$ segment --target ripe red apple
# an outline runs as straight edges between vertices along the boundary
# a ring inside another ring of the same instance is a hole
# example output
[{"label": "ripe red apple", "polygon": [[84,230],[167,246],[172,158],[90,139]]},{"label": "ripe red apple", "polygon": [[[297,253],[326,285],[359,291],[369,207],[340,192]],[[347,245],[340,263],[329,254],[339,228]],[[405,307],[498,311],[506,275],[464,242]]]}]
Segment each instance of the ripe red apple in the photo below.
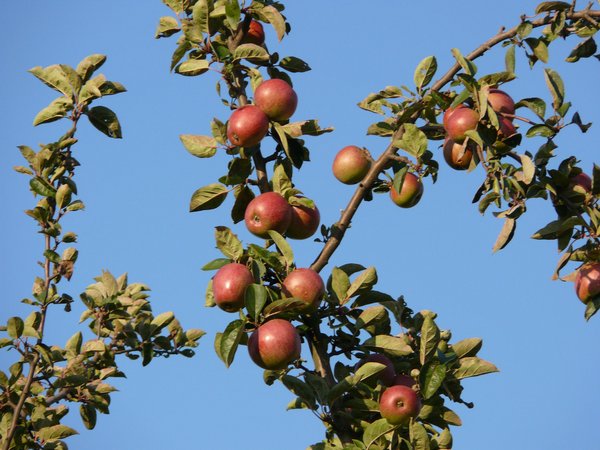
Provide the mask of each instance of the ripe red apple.
[{"label": "ripe red apple", "polygon": [[379,406],[381,415],[392,425],[404,425],[419,414],[421,407],[421,402],[416,392],[409,387],[402,385],[395,385],[386,389],[381,396]]},{"label": "ripe red apple", "polygon": [[594,297],[600,294],[600,262],[594,262],[585,264],[578,270],[575,281],[575,290],[578,298],[585,304],[586,304]]},{"label": "ripe red apple", "polygon": [[252,147],[257,145],[265,136],[269,128],[269,120],[266,114],[258,107],[254,105],[247,105],[236,109],[231,115],[227,127],[227,136],[231,143],[237,146],[246,147]]},{"label": "ripe red apple", "polygon": [[278,193],[274,192],[266,192],[254,198],[247,206],[245,212],[245,223],[249,231],[256,236],[263,238],[269,238],[268,230],[274,230],[281,234],[285,233],[291,223],[292,217],[292,209],[286,199]]},{"label": "ripe red apple", "polygon": [[498,138],[499,140],[507,138],[512,136],[517,133],[516,127],[514,125],[511,120],[507,118],[502,116],[498,116],[499,125]]},{"label": "ripe red apple", "polygon": [[444,113],[443,118],[443,125],[445,129],[447,126],[448,121],[451,115],[458,109],[467,107],[463,104],[458,104],[457,106],[448,108]]},{"label": "ripe red apple", "polygon": [[449,166],[456,170],[467,170],[472,162],[475,146],[470,140],[466,145],[457,143],[451,139],[446,138],[443,148],[443,156]]},{"label": "ripe red apple", "polygon": [[409,208],[415,206],[421,199],[424,189],[423,185],[419,177],[412,173],[406,173],[400,192],[397,192],[392,186],[390,190],[390,199],[397,205],[404,208]]},{"label": "ripe red apple", "polygon": [[261,46],[265,41],[265,36],[264,29],[261,23],[255,20],[251,20],[248,30],[243,38],[242,43],[249,43]]},{"label": "ripe red apple", "polygon": [[[396,375],[395,369],[391,360],[386,356],[382,354],[372,354],[362,359],[355,365],[355,371],[359,369],[363,365],[369,362],[373,362],[378,363],[385,365],[385,368],[381,371],[377,373],[374,379],[375,382],[379,381],[386,386],[390,386],[394,384],[394,379]],[[369,380],[366,380],[368,385]]]},{"label": "ripe red apple", "polygon": [[395,385],[402,385],[411,388],[415,385],[415,382],[413,378],[407,375],[403,374],[399,374],[395,376],[395,377],[392,384]]},{"label": "ripe red apple", "polygon": [[292,205],[292,217],[291,222],[287,230],[286,235],[288,238],[295,239],[307,239],[315,233],[320,223],[320,213],[317,207],[312,208],[302,205]]},{"label": "ripe red apple", "polygon": [[570,183],[571,188],[579,187],[589,194],[592,190],[592,180],[588,174],[581,172],[571,178]]},{"label": "ripe red apple", "polygon": [[213,292],[215,303],[223,310],[229,312],[235,312],[241,309],[244,305],[244,294],[247,287],[255,281],[250,271],[245,265],[237,263],[230,263],[225,265],[218,270],[213,278]]},{"label": "ripe red apple", "polygon": [[265,369],[274,370],[278,370],[286,368],[288,364],[300,357],[301,349],[301,342],[299,334],[293,325],[289,322],[283,319],[273,319],[260,326],[253,332],[248,341],[248,349],[251,359],[259,366]]},{"label": "ripe red apple", "polygon": [[345,147],[339,151],[334,159],[332,168],[334,176],[340,181],[345,184],[355,184],[359,182],[365,177],[371,166],[371,160],[369,159],[365,150],[353,145]]},{"label": "ripe red apple", "polygon": [[497,113],[505,114],[514,115],[515,111],[515,104],[512,98],[505,92],[501,90],[497,89],[490,89],[488,96],[488,101],[493,110]]},{"label": "ripe red apple", "polygon": [[445,128],[447,136],[457,142],[462,143],[466,136],[466,132],[477,128],[479,121],[479,114],[473,109],[467,107],[455,108],[445,121]]},{"label": "ripe red apple", "polygon": [[257,88],[254,95],[254,102],[271,120],[280,121],[288,120],[292,116],[296,109],[298,101],[297,94],[287,82],[281,79],[270,79],[261,83]]},{"label": "ripe red apple", "polygon": [[308,268],[301,268],[294,270],[287,275],[282,284],[282,291],[286,297],[293,297],[301,300],[307,305],[302,310],[307,312],[315,310],[321,301],[325,292],[325,288],[323,280],[317,272]]}]

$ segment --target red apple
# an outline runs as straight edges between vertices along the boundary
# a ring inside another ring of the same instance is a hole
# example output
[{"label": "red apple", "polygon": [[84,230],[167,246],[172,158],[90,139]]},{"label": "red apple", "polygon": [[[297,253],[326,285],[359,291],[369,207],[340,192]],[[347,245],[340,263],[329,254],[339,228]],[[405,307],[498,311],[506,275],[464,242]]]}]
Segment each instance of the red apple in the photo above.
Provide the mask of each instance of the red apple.
[{"label": "red apple", "polygon": [[291,223],[292,217],[292,209],[286,199],[278,193],[274,192],[266,192],[254,198],[247,206],[245,212],[245,223],[249,231],[256,236],[263,238],[269,238],[268,230],[274,230],[281,234],[285,233]]},{"label": "red apple", "polygon": [[415,384],[415,382],[413,378],[407,375],[403,374],[399,374],[395,376],[395,377],[392,384],[395,385],[399,385],[406,386],[410,388],[412,388]]},{"label": "red apple", "polygon": [[250,271],[245,265],[237,263],[229,263],[219,269],[213,278],[213,292],[215,303],[223,310],[229,312],[235,312],[241,309],[244,305],[244,294],[247,287],[255,281]]},{"label": "red apple", "polygon": [[594,262],[590,263],[587,263],[580,267],[577,273],[575,281],[575,290],[578,298],[585,304],[586,304],[593,298],[600,294],[600,262]]},{"label": "red apple", "polygon": [[323,280],[317,272],[308,268],[301,268],[294,270],[287,275],[282,284],[282,291],[286,297],[293,297],[301,300],[307,305],[302,310],[307,312],[315,310],[321,301],[325,292],[325,288]]},{"label": "red apple", "polygon": [[269,120],[266,114],[258,107],[254,105],[247,105],[236,109],[231,115],[227,127],[227,137],[233,145],[244,147],[251,147],[255,146],[264,138],[268,131],[269,127]]},{"label": "red apple", "polygon": [[260,326],[253,332],[248,341],[248,349],[251,359],[259,366],[265,369],[274,370],[280,370],[286,368],[288,364],[300,357],[301,349],[301,342],[299,334],[293,325],[289,322],[283,319],[273,319]]},{"label": "red apple", "polygon": [[265,36],[264,29],[261,23],[255,20],[251,20],[248,30],[243,38],[242,43],[249,43],[261,46],[265,41]]},{"label": "red apple", "polygon": [[498,116],[499,125],[498,138],[500,140],[508,138],[512,136],[517,133],[516,127],[514,125],[511,120],[507,118],[502,116]]},{"label": "red apple", "polygon": [[467,131],[476,130],[479,122],[479,114],[473,109],[466,107],[459,108],[456,108],[448,117],[445,121],[446,123],[445,128],[447,136],[455,141],[460,143],[465,139]]},{"label": "red apple", "polygon": [[313,235],[319,227],[320,221],[320,213],[317,207],[312,208],[302,205],[292,205],[292,217],[291,222],[287,230],[286,235],[288,238],[295,239],[306,239]]},{"label": "red apple", "polygon": [[501,90],[497,89],[490,89],[488,96],[488,101],[493,110],[497,113],[504,114],[514,115],[515,111],[515,104],[512,98],[505,92]]},{"label": "red apple", "polygon": [[334,160],[332,170],[335,177],[344,184],[355,184],[361,181],[368,172],[371,166],[371,162],[365,150],[353,145],[345,147],[339,151]]},{"label": "red apple", "polygon": [[406,173],[400,192],[397,192],[392,186],[390,190],[390,199],[397,205],[404,208],[409,208],[415,206],[420,200],[424,190],[423,185],[419,177],[412,173]]},{"label": "red apple", "polygon": [[409,422],[411,418],[418,416],[421,408],[421,402],[416,392],[409,387],[402,385],[395,385],[386,389],[381,396],[379,406],[381,415],[392,425],[405,425]]},{"label": "red apple", "polygon": [[473,158],[473,154],[476,147],[470,140],[466,145],[457,143],[451,139],[446,138],[443,148],[443,156],[449,166],[456,170],[464,170],[468,169]]},{"label": "red apple", "polygon": [[280,121],[288,120],[292,116],[296,109],[298,101],[297,94],[293,89],[286,81],[279,79],[270,79],[261,83],[257,88],[254,95],[254,102],[271,120]]},{"label": "red apple", "polygon": [[579,187],[585,191],[586,193],[590,193],[592,190],[592,180],[588,174],[581,172],[571,178],[570,183],[571,188]]},{"label": "red apple", "polygon": [[[362,359],[357,363],[355,367],[355,371],[359,369],[363,365],[369,362],[373,362],[378,363],[385,365],[384,369],[376,374],[374,378],[375,382],[379,381],[386,386],[390,386],[394,383],[394,379],[396,375],[394,366],[391,360],[386,356],[382,354],[372,354]],[[368,385],[369,380],[366,380]]]},{"label": "red apple", "polygon": [[448,108],[444,113],[443,118],[443,125],[445,129],[447,126],[448,121],[451,115],[458,109],[467,107],[463,104],[458,104],[457,106]]}]

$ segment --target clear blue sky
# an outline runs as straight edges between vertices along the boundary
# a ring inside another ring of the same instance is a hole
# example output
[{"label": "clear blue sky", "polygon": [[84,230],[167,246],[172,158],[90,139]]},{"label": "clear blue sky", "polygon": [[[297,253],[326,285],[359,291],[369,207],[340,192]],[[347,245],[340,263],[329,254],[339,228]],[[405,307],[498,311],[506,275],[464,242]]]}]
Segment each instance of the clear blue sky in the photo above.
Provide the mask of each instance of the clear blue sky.
[{"label": "clear blue sky", "polygon": [[[18,301],[28,295],[44,245],[31,220],[21,212],[34,204],[25,177],[12,171],[11,166],[22,164],[16,145],[51,141],[66,129],[62,123],[31,127],[33,116],[53,99],[53,92],[25,71],[33,66],[65,63],[73,65],[90,53],[105,53],[109,58],[101,72],[127,86],[128,92],[101,102],[117,112],[122,124],[124,140],[108,140],[86,123],[81,126],[76,154],[82,165],[77,174],[80,195],[88,209],[72,217],[66,226],[80,234],[80,255],[72,281],[65,289],[75,297],[105,268],[117,275],[128,270],[131,281],[143,281],[151,285],[154,311],[173,310],[185,326],[207,330],[195,358],[160,360],[143,369],[136,362],[122,362],[129,379],[118,383],[109,416],[100,416],[95,432],[84,431],[74,407],[71,422],[82,434],[68,441],[72,449],[205,449],[296,450],[323,439],[321,424],[307,411],[284,411],[292,395],[279,385],[268,387],[262,382],[262,371],[251,363],[243,347],[228,371],[213,353],[214,332],[222,330],[231,316],[203,306],[204,290],[210,275],[199,268],[220,254],[214,249],[213,226],[231,224],[226,208],[213,212],[188,214],[189,195],[223,172],[223,159],[197,160],[184,150],[177,136],[182,133],[209,134],[211,117],[228,118],[214,91],[215,76],[184,78],[168,72],[174,40],[153,40],[159,17],[170,12],[159,0],[28,2],[0,2],[4,38],[0,44],[3,69],[0,73],[3,149],[0,153],[0,187],[4,200],[0,233],[0,281],[3,291],[0,321],[30,312]],[[455,430],[455,449],[494,449],[597,450],[600,394],[598,390],[600,317],[586,324],[572,284],[549,281],[558,256],[553,243],[530,240],[529,236],[555,216],[548,202],[531,202],[529,213],[519,221],[518,234],[508,248],[493,256],[491,249],[502,223],[490,216],[481,217],[470,201],[484,174],[480,168],[469,174],[454,172],[443,165],[437,185],[426,182],[424,197],[416,209],[402,210],[381,195],[361,208],[343,244],[324,273],[328,275],[332,265],[354,262],[378,267],[381,290],[405,297],[412,308],[438,311],[440,326],[452,329],[455,339],[476,336],[484,338],[483,357],[496,363],[501,373],[466,381],[464,398],[477,404],[473,411],[456,405],[465,426]],[[382,1],[352,2],[306,0],[288,3],[287,15],[294,30],[280,45],[269,28],[267,37],[271,50],[304,58],[314,70],[293,78],[300,101],[295,118],[319,118],[322,125],[336,127],[335,133],[309,140],[312,160],[295,180],[303,191],[317,201],[325,224],[334,223],[353,191],[336,181],[329,170],[336,151],[348,144],[366,146],[376,155],[385,148],[386,140],[366,137],[366,128],[378,118],[354,106],[365,96],[388,85],[412,84],[413,67],[424,57],[435,53],[442,70],[451,64],[450,48],[459,47],[465,54],[503,26],[515,24],[520,14],[534,10],[534,1],[481,2],[476,0],[407,2]],[[597,123],[585,136],[570,129],[560,141],[562,157],[575,153],[589,171],[597,157],[600,119],[597,60],[585,60],[570,66],[563,61],[574,42],[558,43],[547,65],[559,71],[567,83],[567,97],[585,120]],[[522,58],[518,58],[518,78],[506,88],[516,99],[535,95],[549,99],[540,68],[531,72]],[[48,336],[62,346],[79,320],[79,308],[69,315],[56,310],[49,318]],[[320,249],[316,242],[298,242],[293,245],[300,266],[309,264]],[[482,73],[503,69],[503,52],[495,52],[478,64]],[[246,243],[252,240],[241,223],[233,228]],[[0,367],[7,368],[13,355],[0,351]],[[521,149],[535,151],[541,141],[527,141]]]}]

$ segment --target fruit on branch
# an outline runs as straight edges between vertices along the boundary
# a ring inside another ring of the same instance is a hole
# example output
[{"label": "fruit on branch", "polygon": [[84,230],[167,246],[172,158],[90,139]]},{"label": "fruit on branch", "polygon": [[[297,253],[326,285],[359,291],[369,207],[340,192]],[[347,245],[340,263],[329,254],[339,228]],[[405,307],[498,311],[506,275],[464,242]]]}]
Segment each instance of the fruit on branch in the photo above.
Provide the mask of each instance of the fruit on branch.
[{"label": "fruit on branch", "polygon": [[505,139],[510,137],[516,134],[517,132],[516,128],[510,119],[502,116],[498,116],[499,126],[498,135],[498,139]]},{"label": "fruit on branch", "polygon": [[339,151],[334,159],[332,169],[334,176],[343,183],[351,185],[360,182],[367,174],[371,166],[371,160],[366,150],[353,145],[345,147]]},{"label": "fruit on branch", "polygon": [[397,205],[404,208],[409,208],[415,206],[421,199],[424,189],[421,179],[413,173],[406,173],[404,180],[399,192],[391,185],[390,194],[391,200]]},{"label": "fruit on branch", "polygon": [[476,149],[476,145],[471,141],[464,142],[461,144],[457,143],[451,139],[447,138],[446,139],[443,146],[443,156],[449,166],[456,170],[464,170],[468,169],[473,158],[473,154]]},{"label": "fruit on branch", "polygon": [[415,382],[413,378],[407,375],[403,374],[397,374],[393,380],[393,385],[399,385],[406,386],[410,388],[412,388],[415,384]]},{"label": "fruit on branch", "polygon": [[450,107],[444,112],[443,119],[443,125],[445,129],[447,126],[448,121],[451,115],[458,109],[462,108],[466,108],[466,105],[462,104],[458,104],[458,105],[454,107]]},{"label": "fruit on branch", "polygon": [[280,121],[286,121],[293,115],[296,109],[298,101],[297,95],[289,83],[281,79],[270,79],[261,83],[257,88],[254,95],[254,102],[271,120]]},{"label": "fruit on branch", "polygon": [[237,263],[229,263],[219,269],[213,278],[213,285],[212,285],[214,300],[217,306],[227,312],[235,312],[240,310],[244,305],[244,296],[246,288],[255,281],[250,271],[245,265]]},{"label": "fruit on branch", "polygon": [[264,29],[261,23],[255,20],[251,20],[248,30],[245,34],[242,40],[242,43],[249,43],[261,46],[265,41],[265,36]]},{"label": "fruit on branch", "polygon": [[588,174],[582,172],[570,178],[570,186],[572,189],[578,187],[587,193],[592,193],[592,180]]},{"label": "fruit on branch", "polygon": [[256,197],[250,202],[246,208],[244,217],[246,226],[251,233],[262,238],[269,238],[268,230],[274,230],[283,235],[290,225],[292,218],[292,208],[284,197],[278,193],[274,192],[266,192]]},{"label": "fruit on branch", "polygon": [[312,208],[304,205],[292,205],[292,217],[291,222],[287,230],[286,235],[288,238],[295,239],[307,239],[315,233],[320,223],[320,213],[317,207]]},{"label": "fruit on branch", "polygon": [[252,334],[248,341],[248,349],[251,359],[259,366],[265,369],[274,370],[278,370],[286,368],[288,364],[300,357],[301,349],[301,342],[299,334],[293,325],[289,322],[283,319],[272,319],[258,327]]},{"label": "fruit on branch", "polygon": [[231,115],[227,127],[227,136],[230,142],[236,146],[247,147],[251,147],[255,146],[264,138],[268,131],[269,127],[269,120],[266,114],[258,107],[254,105],[247,105],[236,109]]},{"label": "fruit on branch", "polygon": [[379,404],[381,416],[387,420],[391,425],[404,425],[419,414],[421,407],[421,402],[416,392],[408,386],[400,385],[395,385],[388,388],[382,393]]},{"label": "fruit on branch", "polygon": [[287,275],[282,284],[282,291],[286,297],[293,297],[301,300],[307,305],[302,308],[302,312],[308,312],[316,310],[323,297],[325,290],[324,282],[317,272],[308,268],[301,268],[294,270]]},{"label": "fruit on branch", "polygon": [[446,117],[444,117],[445,127],[446,133],[448,137],[456,142],[462,143],[466,136],[466,131],[476,130],[479,122],[479,114],[473,109],[466,107],[462,107],[456,108]]},{"label": "fruit on branch", "polygon": [[578,298],[585,304],[586,304],[593,298],[600,294],[600,262],[594,262],[588,263],[580,267],[577,273],[575,281],[575,290]]},{"label": "fruit on branch", "polygon": [[488,102],[492,108],[496,113],[514,115],[515,111],[515,104],[512,98],[505,92],[501,90],[497,89],[490,89],[488,95]]},{"label": "fruit on branch", "polygon": [[[394,380],[396,376],[395,369],[391,360],[386,356],[382,354],[372,354],[358,361],[355,367],[355,371],[365,364],[371,362],[383,364],[385,368],[373,376],[372,380],[375,382],[379,381],[385,386],[390,386],[394,384]],[[369,379],[363,381],[370,385]]]}]

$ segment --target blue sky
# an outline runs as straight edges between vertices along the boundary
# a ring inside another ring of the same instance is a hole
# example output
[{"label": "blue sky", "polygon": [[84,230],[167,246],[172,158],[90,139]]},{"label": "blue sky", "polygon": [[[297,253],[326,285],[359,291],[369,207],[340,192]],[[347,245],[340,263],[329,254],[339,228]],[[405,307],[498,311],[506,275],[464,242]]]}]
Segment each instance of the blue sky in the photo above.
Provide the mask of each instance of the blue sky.
[{"label": "blue sky", "polygon": [[[74,277],[65,289],[75,297],[104,269],[151,285],[154,312],[173,310],[185,326],[207,330],[195,358],[158,361],[143,369],[136,362],[122,361],[128,379],[118,383],[109,416],[100,416],[95,431],[84,431],[75,408],[70,423],[82,433],[69,441],[70,448],[101,449],[301,449],[323,438],[321,424],[307,411],[284,411],[292,396],[281,385],[266,386],[258,369],[241,349],[232,368],[226,369],[213,352],[213,337],[232,317],[203,306],[204,289],[211,274],[199,270],[204,263],[219,256],[213,241],[213,226],[231,225],[226,206],[218,211],[188,214],[190,194],[224,172],[224,159],[199,160],[186,153],[179,140],[179,134],[210,134],[209,121],[216,116],[226,121],[229,113],[216,96],[214,75],[186,79],[168,72],[174,40],[153,40],[157,19],[170,11],[159,1],[91,1],[31,2],[1,2],[4,38],[0,44],[3,69],[0,73],[3,149],[0,153],[0,191],[5,199],[0,227],[0,281],[3,291],[0,321],[30,312],[19,300],[28,296],[44,246],[31,219],[21,213],[35,202],[27,189],[27,178],[12,171],[11,166],[23,164],[16,146],[50,141],[63,133],[67,124],[58,123],[32,128],[33,116],[53,99],[53,92],[25,71],[33,66],[66,63],[74,66],[89,53],[108,54],[102,74],[127,86],[128,92],[101,102],[116,111],[123,127],[124,140],[110,140],[85,123],[79,129],[77,186],[87,211],[70,218],[65,226],[79,233],[79,256]],[[477,404],[473,410],[455,406],[465,425],[455,430],[455,448],[578,450],[596,450],[599,419],[598,361],[599,317],[587,324],[571,284],[549,280],[558,257],[553,243],[530,240],[530,235],[555,217],[548,202],[531,202],[511,245],[496,255],[490,251],[502,224],[490,214],[482,218],[470,200],[484,177],[481,167],[469,174],[452,171],[443,165],[437,185],[427,179],[422,201],[415,209],[399,209],[384,195],[362,206],[342,245],[323,274],[328,275],[332,266],[352,262],[378,267],[380,290],[404,296],[413,310],[434,309],[441,327],[451,329],[455,340],[475,336],[484,338],[482,356],[499,366],[501,373],[466,381],[464,398]],[[365,135],[367,127],[378,118],[354,106],[365,96],[388,85],[411,85],[414,67],[424,57],[435,53],[441,70],[452,64],[451,47],[467,53],[504,25],[513,26],[523,12],[532,12],[536,2],[511,0],[499,4],[478,1],[350,2],[308,0],[288,3],[286,14],[294,30],[281,44],[267,28],[269,49],[306,59],[313,71],[293,77],[300,104],[294,118],[318,118],[322,126],[334,126],[336,132],[308,140],[312,160],[293,180],[320,208],[323,223],[334,223],[354,190],[336,181],[329,168],[337,151],[348,144],[367,146],[376,156],[388,142]],[[585,121],[600,122],[597,60],[585,60],[570,66],[563,61],[575,42],[553,44],[548,66],[560,72],[566,82],[568,98]],[[600,134],[596,125],[585,136],[570,128],[559,141],[561,157],[576,154],[589,172],[596,157]],[[517,59],[518,78],[505,88],[515,99],[537,96],[549,99],[540,67],[530,71],[524,58]],[[62,346],[78,323],[79,309],[69,315],[57,310],[49,318],[48,337]],[[299,267],[309,265],[321,244],[305,241],[293,243]],[[482,74],[504,68],[501,49],[477,63]],[[253,240],[241,223],[232,228],[247,243]],[[526,141],[519,151],[535,151],[542,141]],[[13,355],[0,352],[0,367],[7,368]]]}]

